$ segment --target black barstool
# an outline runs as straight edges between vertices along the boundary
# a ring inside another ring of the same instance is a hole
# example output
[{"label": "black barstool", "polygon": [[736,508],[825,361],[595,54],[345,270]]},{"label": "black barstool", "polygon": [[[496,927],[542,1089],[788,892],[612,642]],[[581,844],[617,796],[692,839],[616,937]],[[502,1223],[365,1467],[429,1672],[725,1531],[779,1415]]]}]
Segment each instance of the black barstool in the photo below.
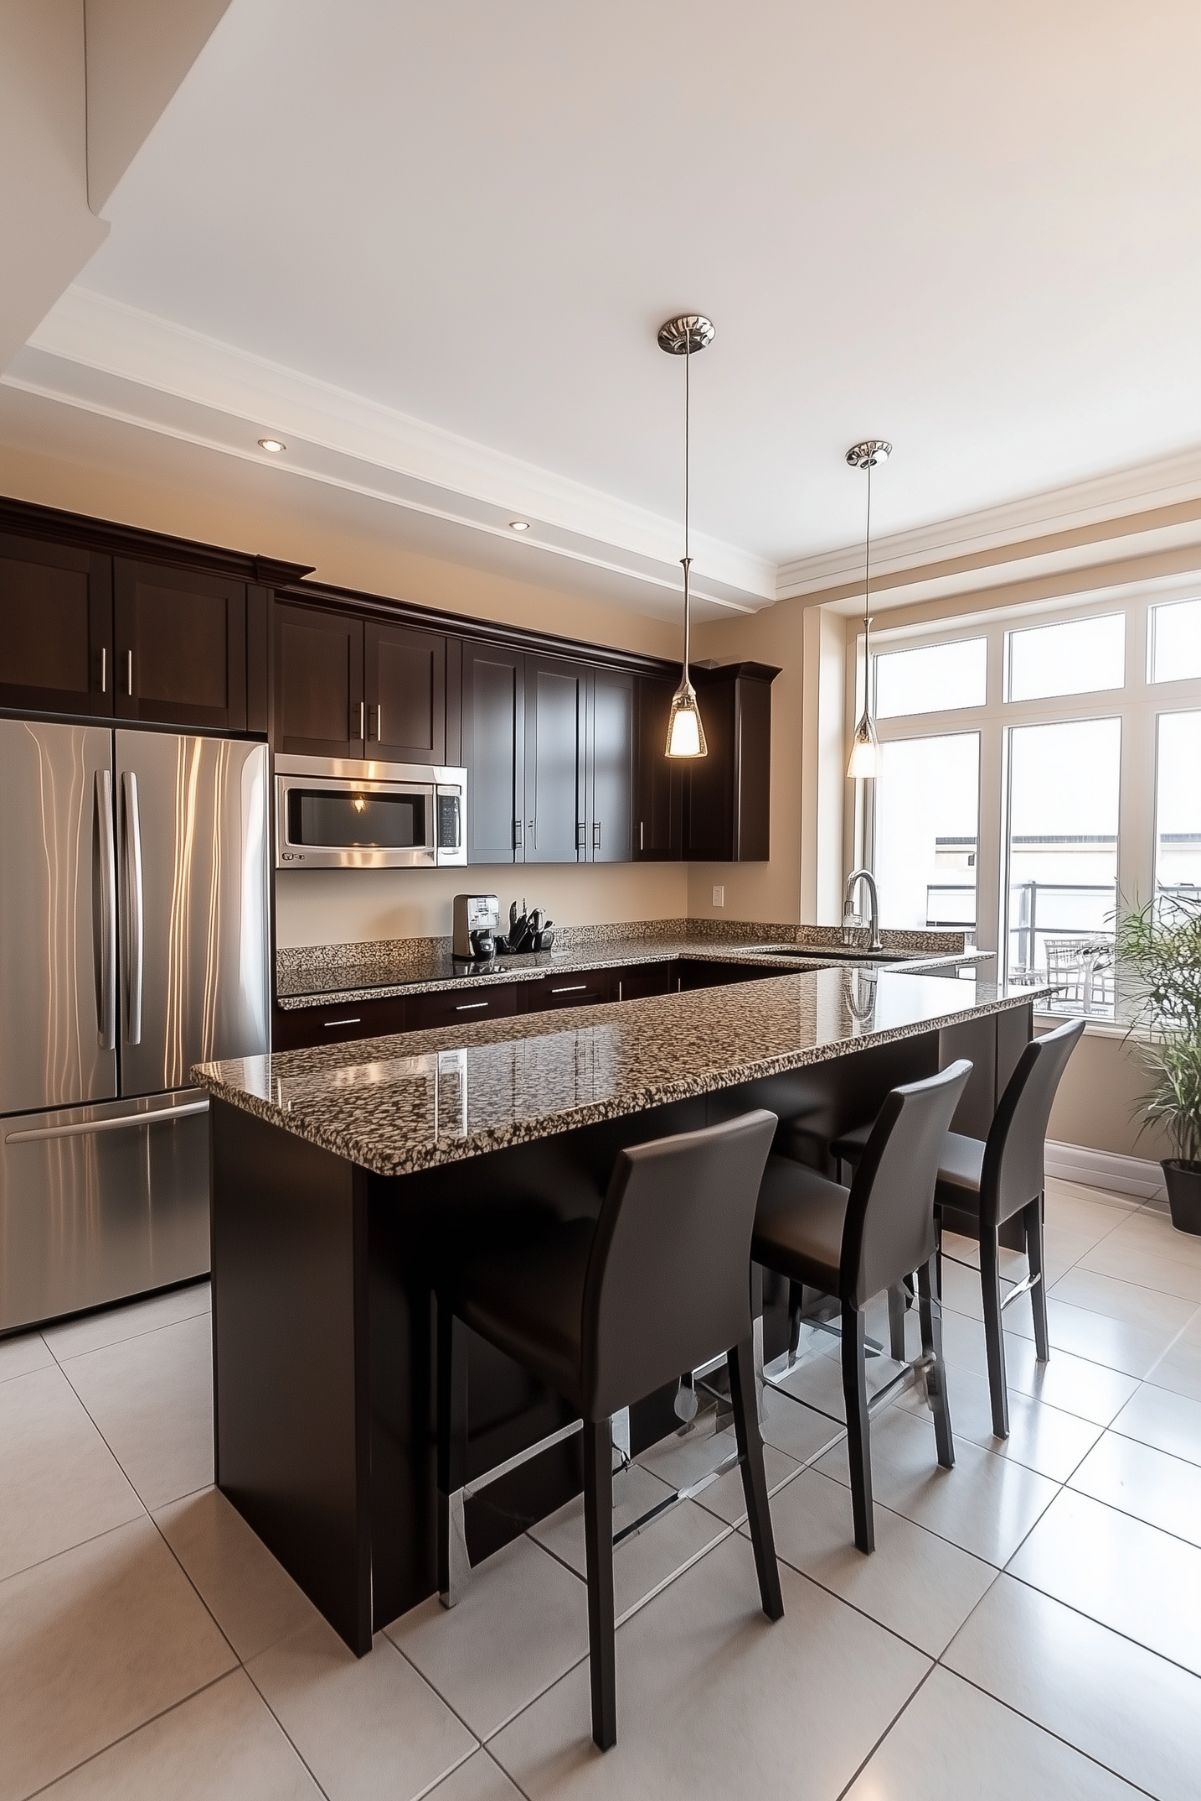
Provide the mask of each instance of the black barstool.
[{"label": "black barstool", "polygon": [[[1070,1057],[1083,1032],[1085,1021],[1077,1018],[1031,1041],[1025,1048],[998,1104],[986,1141],[949,1132],[944,1148],[935,1196],[936,1209],[972,1214],[977,1222],[986,1347],[994,1436],[1008,1437],[1009,1428],[1002,1313],[1023,1293],[1031,1296],[1036,1355],[1041,1363],[1049,1360],[1043,1245],[1045,1139],[1054,1098]],[[999,1227],[1019,1213],[1022,1217],[1029,1273],[1002,1298],[999,1265]],[[853,1165],[859,1162],[874,1128],[870,1122],[840,1137],[830,1147],[833,1157]]]},{"label": "black barstool", "polygon": [[[875,1548],[868,1420],[873,1410],[923,1371],[934,1412],[938,1462],[949,1470],[955,1461],[941,1350],[941,1330],[934,1263],[937,1245],[934,1205],[935,1182],[946,1133],[973,1065],[963,1059],[936,1076],[891,1090],[866,1142],[849,1190],[790,1158],[774,1156],[767,1160],[751,1247],[754,1260],[790,1280],[839,1299],[841,1315],[841,1355],[855,1543],[865,1553]],[[905,1369],[867,1400],[864,1310],[869,1301],[917,1270],[922,1349],[921,1363]],[[778,1392],[797,1400],[784,1386]]]},{"label": "black barstool", "polygon": [[585,1517],[593,1737],[603,1751],[616,1741],[612,1499],[613,1415],[724,1352],[728,1360],[737,1452],[723,1467],[741,1466],[763,1611],[773,1621],[783,1614],[754,1387],[749,1247],[757,1197],[777,1122],[775,1114],[759,1110],[722,1124],[621,1151],[599,1217],[558,1224],[535,1239],[468,1265],[439,1296],[438,1384],[439,1587],[444,1604],[453,1606],[469,1569],[463,1527],[465,1499],[576,1428],[566,1428],[469,1484],[464,1484],[465,1397],[453,1340],[456,1317],[564,1397],[582,1416]]}]

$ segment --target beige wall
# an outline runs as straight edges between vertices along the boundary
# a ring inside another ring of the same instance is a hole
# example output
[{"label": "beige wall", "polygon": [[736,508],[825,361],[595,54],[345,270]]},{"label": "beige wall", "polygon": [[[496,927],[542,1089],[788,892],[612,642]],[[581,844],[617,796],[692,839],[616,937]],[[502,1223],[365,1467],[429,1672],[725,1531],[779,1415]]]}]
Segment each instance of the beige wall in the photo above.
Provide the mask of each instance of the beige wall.
[{"label": "beige wall", "polygon": [[1049,1136],[1054,1140],[1126,1156],[1155,1160],[1172,1154],[1170,1143],[1163,1134],[1152,1129],[1140,1135],[1141,1111],[1138,1100],[1148,1086],[1147,1078],[1137,1059],[1136,1047],[1118,1037],[1086,1033],[1071,1058],[1052,1113]]}]

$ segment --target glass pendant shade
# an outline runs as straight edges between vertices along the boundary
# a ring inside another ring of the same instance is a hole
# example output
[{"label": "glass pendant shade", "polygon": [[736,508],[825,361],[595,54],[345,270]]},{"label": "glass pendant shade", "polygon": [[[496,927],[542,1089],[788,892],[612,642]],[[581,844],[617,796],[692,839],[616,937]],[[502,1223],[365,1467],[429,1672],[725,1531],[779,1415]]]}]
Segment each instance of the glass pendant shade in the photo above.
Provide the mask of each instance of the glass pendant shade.
[{"label": "glass pendant shade", "polygon": [[847,771],[848,779],[875,779],[879,771],[879,745],[875,725],[869,713],[865,711],[856,726]]},{"label": "glass pendant shade", "polygon": [[669,715],[666,749],[666,756],[694,758],[707,756],[707,746],[695,691],[690,681],[685,676],[672,698]]}]

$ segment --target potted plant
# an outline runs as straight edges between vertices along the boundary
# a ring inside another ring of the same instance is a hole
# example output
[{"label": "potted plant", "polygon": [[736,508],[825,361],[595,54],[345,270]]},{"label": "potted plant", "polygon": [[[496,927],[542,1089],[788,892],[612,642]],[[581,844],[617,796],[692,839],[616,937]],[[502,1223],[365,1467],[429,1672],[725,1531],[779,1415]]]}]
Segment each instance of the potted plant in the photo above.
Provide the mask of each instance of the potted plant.
[{"label": "potted plant", "polygon": [[1116,948],[1135,1008],[1132,1031],[1139,1030],[1138,1053],[1151,1078],[1151,1088],[1143,1100],[1144,1126],[1155,1121],[1167,1131],[1178,1155],[1162,1160],[1173,1225],[1183,1231],[1201,1235],[1201,893],[1161,896],[1124,914],[1116,924]]}]

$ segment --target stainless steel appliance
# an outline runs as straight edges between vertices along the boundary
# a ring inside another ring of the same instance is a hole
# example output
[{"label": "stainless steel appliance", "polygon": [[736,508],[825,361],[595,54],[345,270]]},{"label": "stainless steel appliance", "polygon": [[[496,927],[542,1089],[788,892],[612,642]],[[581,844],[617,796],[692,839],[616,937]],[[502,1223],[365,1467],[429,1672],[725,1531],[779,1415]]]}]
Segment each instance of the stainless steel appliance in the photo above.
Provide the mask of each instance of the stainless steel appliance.
[{"label": "stainless steel appliance", "polygon": [[452,956],[466,960],[484,960],[495,954],[500,918],[498,896],[485,894],[475,895],[459,894],[453,898],[453,918]]},{"label": "stainless steel appliance", "polygon": [[276,759],[276,866],[283,868],[349,867],[380,868],[466,865],[466,769],[427,765],[401,765],[359,760],[292,757]]},{"label": "stainless steel appliance", "polygon": [[268,762],[266,745],[201,737],[0,719],[0,1331],[6,1331],[203,1274],[209,1266],[207,1100],[186,1083],[196,1061],[264,1051],[269,1042]]}]

